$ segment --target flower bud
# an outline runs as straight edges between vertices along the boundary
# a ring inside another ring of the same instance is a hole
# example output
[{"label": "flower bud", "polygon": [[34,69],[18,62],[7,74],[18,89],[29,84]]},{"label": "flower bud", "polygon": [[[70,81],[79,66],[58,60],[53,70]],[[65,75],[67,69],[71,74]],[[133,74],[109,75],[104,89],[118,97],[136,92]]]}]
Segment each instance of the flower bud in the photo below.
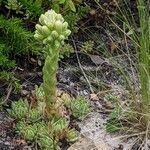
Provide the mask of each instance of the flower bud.
[{"label": "flower bud", "polygon": [[64,32],[64,36],[67,37],[71,34],[71,31],[70,30],[67,30]]},{"label": "flower bud", "polygon": [[51,30],[52,30],[54,26],[51,22],[47,24],[48,28]]},{"label": "flower bud", "polygon": [[50,31],[47,26],[42,26],[42,30],[43,34],[47,36],[50,35]]},{"label": "flower bud", "polygon": [[54,38],[56,38],[60,35],[55,31],[56,30],[52,31],[51,36]]},{"label": "flower bud", "polygon": [[57,32],[61,33],[62,29],[62,22],[60,21],[56,21],[55,24],[55,28]]},{"label": "flower bud", "polygon": [[60,35],[59,38],[60,41],[62,41],[66,38],[65,37],[64,35]]},{"label": "flower bud", "polygon": [[56,40],[55,41],[55,47],[58,48],[60,47],[60,42]]},{"label": "flower bud", "polygon": [[43,42],[43,44],[47,44],[47,39],[44,39]]},{"label": "flower bud", "polygon": [[[47,18],[49,16],[50,12],[50,10],[49,10],[44,14]],[[51,10],[51,13],[53,13],[53,10]]]},{"label": "flower bud", "polygon": [[40,34],[36,29],[35,34]]},{"label": "flower bud", "polygon": [[50,42],[54,41],[53,40],[52,36],[50,36],[46,39]]},{"label": "flower bud", "polygon": [[57,15],[54,10],[48,10],[45,14],[46,17],[56,16]]},{"label": "flower bud", "polygon": [[35,27],[39,33],[42,34],[43,33],[42,30],[42,26],[38,24],[37,23]]},{"label": "flower bud", "polygon": [[40,34],[37,34],[37,32],[34,36],[34,38],[38,40],[42,40],[43,38],[44,37]]},{"label": "flower bud", "polygon": [[44,14],[42,14],[39,19],[40,24],[45,25],[45,20],[46,18]]},{"label": "flower bud", "polygon": [[66,30],[68,26],[68,23],[66,22],[64,22],[62,26],[63,26],[63,30]]},{"label": "flower bud", "polygon": [[61,14],[57,14],[56,19],[62,22],[64,22],[64,20]]},{"label": "flower bud", "polygon": [[61,41],[61,45],[64,45],[65,44],[64,41]]}]

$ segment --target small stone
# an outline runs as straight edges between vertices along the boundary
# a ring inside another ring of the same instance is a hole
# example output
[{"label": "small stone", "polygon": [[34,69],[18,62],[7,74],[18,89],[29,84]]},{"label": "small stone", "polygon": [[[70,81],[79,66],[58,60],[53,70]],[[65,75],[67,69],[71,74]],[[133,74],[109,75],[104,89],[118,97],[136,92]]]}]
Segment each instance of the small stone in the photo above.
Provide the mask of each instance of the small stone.
[{"label": "small stone", "polygon": [[80,138],[80,140],[75,143],[70,147],[69,146],[68,150],[111,150],[111,149],[107,144],[103,143],[97,144],[99,145],[96,144],[90,139],[83,137],[84,138]]},{"label": "small stone", "polygon": [[96,10],[92,9],[90,12],[90,16],[91,14],[92,16],[96,15]]},{"label": "small stone", "polygon": [[102,144],[96,145],[96,146],[98,150],[111,150],[113,149],[109,146],[107,145],[109,144],[104,143],[100,143]]},{"label": "small stone", "polygon": [[36,60],[33,58],[29,59],[34,63],[36,63]]},{"label": "small stone", "polygon": [[21,94],[25,96],[29,94],[29,91],[25,90],[23,90],[22,89]]},{"label": "small stone", "polygon": [[97,95],[98,94],[93,93],[91,94],[90,95],[90,100],[95,101],[99,101],[99,99]]},{"label": "small stone", "polygon": [[113,104],[109,101],[104,101],[106,102],[105,107],[107,109],[113,109],[114,108]]},{"label": "small stone", "polygon": [[7,145],[11,145],[10,142],[7,141],[3,144]]}]

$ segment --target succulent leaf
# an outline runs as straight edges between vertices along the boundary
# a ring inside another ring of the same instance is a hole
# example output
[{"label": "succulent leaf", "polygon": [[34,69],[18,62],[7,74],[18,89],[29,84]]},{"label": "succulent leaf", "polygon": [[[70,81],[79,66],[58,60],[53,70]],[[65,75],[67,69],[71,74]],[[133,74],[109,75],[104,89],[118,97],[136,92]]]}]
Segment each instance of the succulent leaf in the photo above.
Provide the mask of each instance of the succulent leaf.
[{"label": "succulent leaf", "polygon": [[28,120],[32,122],[36,122],[38,120],[42,117],[42,111],[41,111],[37,109],[33,109],[35,108],[31,109],[30,109],[28,113]]}]

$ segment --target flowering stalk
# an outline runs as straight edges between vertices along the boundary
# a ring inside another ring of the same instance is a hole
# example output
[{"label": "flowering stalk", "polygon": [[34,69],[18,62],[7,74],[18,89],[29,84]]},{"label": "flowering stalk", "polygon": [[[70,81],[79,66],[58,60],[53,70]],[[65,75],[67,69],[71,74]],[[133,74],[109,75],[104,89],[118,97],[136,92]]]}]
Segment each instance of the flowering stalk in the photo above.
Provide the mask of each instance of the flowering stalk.
[{"label": "flowering stalk", "polygon": [[56,78],[56,74],[58,67],[59,54],[61,45],[64,44],[64,40],[70,35],[71,31],[69,30],[68,29],[68,23],[64,21],[64,20],[61,14],[57,14],[54,10],[48,10],[46,13],[41,15],[39,19],[39,24],[36,25],[36,29],[34,37],[38,40],[43,42],[44,46],[45,44],[46,50],[45,48],[46,58],[45,63],[43,69],[43,88],[45,97],[46,107],[47,112],[50,112],[51,109],[54,105],[56,101],[56,85],[57,81]]}]

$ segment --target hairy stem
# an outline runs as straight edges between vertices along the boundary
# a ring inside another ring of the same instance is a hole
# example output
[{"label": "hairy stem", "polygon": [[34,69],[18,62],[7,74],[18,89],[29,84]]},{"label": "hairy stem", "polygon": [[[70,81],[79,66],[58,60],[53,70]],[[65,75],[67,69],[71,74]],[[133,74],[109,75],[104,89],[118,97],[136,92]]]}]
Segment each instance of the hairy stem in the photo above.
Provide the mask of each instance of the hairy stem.
[{"label": "hairy stem", "polygon": [[58,67],[59,51],[59,49],[54,46],[53,47],[49,47],[48,54],[46,58],[45,63],[43,69],[43,83],[44,81],[43,87],[46,99],[46,107],[48,112],[51,110],[54,105],[56,101],[56,88],[57,88],[56,86],[57,82],[56,75]]}]

